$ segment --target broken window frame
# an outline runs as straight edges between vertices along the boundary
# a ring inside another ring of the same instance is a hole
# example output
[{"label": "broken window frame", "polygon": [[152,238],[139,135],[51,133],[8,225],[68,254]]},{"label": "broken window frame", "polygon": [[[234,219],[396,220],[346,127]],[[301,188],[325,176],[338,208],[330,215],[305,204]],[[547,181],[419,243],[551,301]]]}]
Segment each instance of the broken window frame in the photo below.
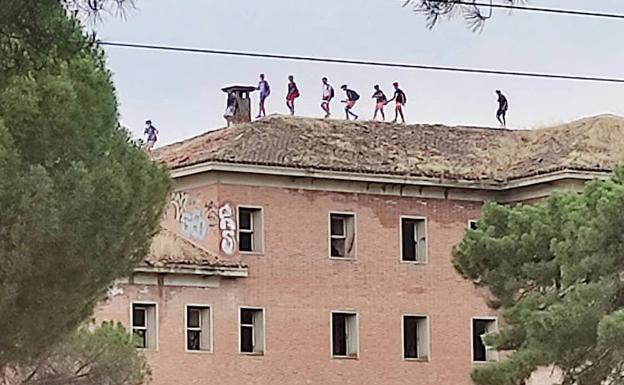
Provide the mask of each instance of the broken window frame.
[{"label": "broken window frame", "polygon": [[[239,342],[238,346],[240,355],[264,355],[266,343],[265,338],[265,311],[262,307],[240,306],[238,311],[239,317]],[[243,328],[251,328],[252,347],[252,351],[243,351]],[[252,317],[252,324],[243,323],[242,316],[244,310],[248,310],[253,312]]]},{"label": "broken window frame", "polygon": [[[237,208],[237,232],[238,230],[237,239],[239,252],[242,254],[263,254],[264,250],[263,213],[263,208],[258,206],[248,205],[239,205]],[[241,250],[241,234],[250,234],[251,246],[251,250]],[[250,229],[245,229],[241,227],[241,211],[245,211],[249,212],[250,218]]]},{"label": "broken window frame", "polygon": [[[330,312],[330,354],[333,359],[359,359],[359,314],[355,312],[351,311],[336,310]],[[334,315],[341,315],[345,316],[344,320],[345,324],[344,326],[345,334],[344,338],[345,340],[345,355],[336,354],[336,349],[334,337],[335,333],[334,328],[335,327],[334,320]]]},{"label": "broken window frame", "polygon": [[[402,348],[402,356],[403,360],[410,361],[429,362],[431,358],[430,329],[430,323],[429,316],[420,314],[403,314],[401,318]],[[408,357],[406,350],[406,337],[407,335],[405,326],[406,318],[417,318],[416,331],[416,357]]]},{"label": "broken window frame", "polygon": [[[495,362],[499,360],[499,355],[497,351],[490,347],[486,345],[483,341],[483,337],[488,334],[498,331],[498,320],[496,317],[484,316],[482,317],[472,317],[470,323],[471,362],[474,364],[479,364],[491,362]],[[486,332],[480,335],[479,338],[481,338],[482,344],[485,350],[485,360],[475,360],[475,323],[480,321],[487,322]]]},{"label": "broken window frame", "polygon": [[478,221],[477,219],[471,219],[469,220],[468,221],[468,229],[471,230],[475,230],[477,229],[477,225]]},{"label": "broken window frame", "polygon": [[[399,221],[399,231],[400,253],[400,263],[417,264],[428,264],[428,221],[426,217],[422,216],[400,216]],[[415,253],[414,260],[404,258],[404,221],[414,222],[414,244],[413,248]],[[420,253],[419,250],[423,250]]]},{"label": "broken window frame", "polygon": [[[212,332],[212,306],[204,304],[185,304],[185,317],[184,321],[185,325],[185,331],[184,335],[185,339],[185,351],[191,353],[212,353],[212,343],[213,339]],[[190,332],[199,332],[200,335],[199,340],[199,349],[191,349],[188,344]],[[199,327],[189,326],[189,312],[193,310],[198,311],[199,313]]]},{"label": "broken window frame", "polygon": [[[144,332],[143,337],[139,337],[143,340],[143,344],[136,346],[137,349],[142,350],[149,350],[158,351],[158,316],[157,318],[158,310],[157,303],[153,302],[132,302],[130,305],[130,322],[131,334],[134,336],[141,335],[136,332]],[[135,309],[143,310],[145,323],[144,325],[135,325],[135,319],[134,315]]]},{"label": "broken window frame", "polygon": [[[352,260],[356,259],[356,239],[357,233],[356,222],[356,214],[352,212],[345,212],[333,211],[329,213],[328,220],[328,249],[330,259],[341,260]],[[342,220],[343,234],[332,234],[332,219],[336,217]],[[334,241],[344,241],[344,248],[343,255],[334,255],[333,251],[334,249]]]}]

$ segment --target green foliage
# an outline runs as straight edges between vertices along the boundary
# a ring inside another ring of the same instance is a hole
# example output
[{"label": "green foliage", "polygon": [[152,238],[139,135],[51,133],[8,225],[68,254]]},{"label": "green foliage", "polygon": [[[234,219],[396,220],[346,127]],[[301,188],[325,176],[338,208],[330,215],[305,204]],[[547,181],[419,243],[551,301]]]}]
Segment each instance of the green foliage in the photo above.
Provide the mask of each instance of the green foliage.
[{"label": "green foliage", "polygon": [[[473,31],[478,31],[483,28],[485,21],[492,17],[493,8],[487,5],[487,1],[481,0],[464,0],[460,2],[456,0],[406,0],[403,5],[413,7],[414,11],[425,15],[427,22],[427,26],[431,29],[439,22],[440,18],[445,17],[449,19],[457,15],[461,15]],[[501,4],[518,5],[526,0],[502,0]]]},{"label": "green foliage", "polygon": [[68,16],[61,1],[46,0],[30,1],[0,0],[0,185],[0,342],[0,366],[35,359],[70,334],[91,315],[93,308],[114,280],[128,274],[147,253],[150,239],[157,230],[170,184],[166,170],[153,164],[144,153],[131,144],[127,133],[119,128],[116,100],[110,74],[105,67],[102,54],[83,35],[78,23]]},{"label": "green foliage", "polygon": [[490,203],[485,206],[477,229],[468,231],[461,243],[453,250],[455,268],[466,277],[489,289],[495,298],[492,302],[500,307],[505,324],[497,335],[488,337],[488,342],[500,350],[510,350],[509,359],[479,367],[473,371],[473,380],[480,385],[520,385],[539,366],[555,365],[563,371],[564,384],[592,385],[607,381],[613,385],[624,384],[624,284],[623,280],[624,250],[624,168],[619,168],[610,180],[589,182],[582,194],[556,194],[541,204],[506,206]]},{"label": "green foliage", "polygon": [[142,385],[151,375],[143,354],[138,354],[126,329],[121,324],[105,323],[99,327],[84,327],[71,334],[67,338],[47,352],[42,358],[17,366],[12,366],[4,370],[4,376],[0,380],[0,384],[44,384],[48,385],[59,384],[92,385]]}]

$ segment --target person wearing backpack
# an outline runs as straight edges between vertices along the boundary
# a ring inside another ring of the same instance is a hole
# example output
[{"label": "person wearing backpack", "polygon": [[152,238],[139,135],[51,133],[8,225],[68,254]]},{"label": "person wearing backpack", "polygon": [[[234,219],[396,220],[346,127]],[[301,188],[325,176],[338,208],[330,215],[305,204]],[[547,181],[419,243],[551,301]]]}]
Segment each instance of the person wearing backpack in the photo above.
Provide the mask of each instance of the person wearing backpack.
[{"label": "person wearing backpack", "polygon": [[259,74],[260,80],[256,89],[260,92],[259,111],[256,119],[266,116],[265,106],[265,102],[271,92],[269,83],[265,78],[265,74]]},{"label": "person wearing backpack", "polygon": [[290,115],[294,115],[295,111],[295,99],[299,97],[300,95],[299,91],[295,82],[294,81],[294,77],[295,76],[292,75],[288,76],[289,83],[288,84],[288,89],[286,99],[286,104],[290,111]]},{"label": "person wearing backpack", "polygon": [[341,101],[347,105],[345,107],[346,119],[349,120],[349,116],[353,116],[355,121],[358,119],[358,115],[357,115],[350,110],[355,106],[356,102],[360,97],[358,93],[353,90],[349,89],[347,85],[345,84],[341,86],[341,89],[345,91],[347,98],[348,99]]},{"label": "person wearing backpack", "polygon": [[330,103],[332,99],[333,99],[335,95],[333,87],[328,83],[328,79],[324,76],[322,79],[322,98],[321,107],[325,112],[325,118],[329,118],[331,114],[330,113]]},{"label": "person wearing backpack", "polygon": [[395,117],[392,123],[396,123],[399,115],[400,115],[403,125],[405,122],[403,111],[403,107],[407,100],[405,93],[399,88],[399,83],[394,81],[393,85],[395,90],[393,98],[386,102],[386,104],[395,101]]}]

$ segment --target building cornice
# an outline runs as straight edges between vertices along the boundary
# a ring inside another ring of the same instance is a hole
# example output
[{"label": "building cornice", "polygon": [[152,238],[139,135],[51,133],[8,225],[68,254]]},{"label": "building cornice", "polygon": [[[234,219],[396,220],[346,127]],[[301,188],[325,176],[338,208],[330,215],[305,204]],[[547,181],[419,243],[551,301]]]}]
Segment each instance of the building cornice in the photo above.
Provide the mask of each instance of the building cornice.
[{"label": "building cornice", "polygon": [[586,181],[594,179],[600,179],[608,177],[611,173],[610,171],[600,171],[563,169],[506,181],[490,182],[475,180],[446,180],[439,178],[393,175],[387,175],[295,168],[273,166],[253,165],[217,162],[206,162],[174,169],[169,172],[174,179],[212,172],[221,172],[264,175],[301,178],[308,178],[340,181],[429,187],[466,189],[471,190],[483,190],[495,192],[501,192],[564,180],[577,180]]}]

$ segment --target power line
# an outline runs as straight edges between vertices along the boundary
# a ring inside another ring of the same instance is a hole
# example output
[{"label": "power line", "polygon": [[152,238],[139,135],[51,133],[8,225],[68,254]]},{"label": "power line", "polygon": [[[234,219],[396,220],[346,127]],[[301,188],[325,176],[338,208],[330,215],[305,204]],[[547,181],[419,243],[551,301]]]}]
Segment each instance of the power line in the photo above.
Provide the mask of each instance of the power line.
[{"label": "power line", "polygon": [[516,10],[546,13],[578,16],[595,17],[617,19],[624,19],[624,14],[616,14],[599,12],[576,10],[527,6],[523,6],[508,4],[503,4],[479,2],[475,2],[464,0],[428,0],[437,3],[451,3],[460,5],[479,6],[494,8]]},{"label": "power line", "polygon": [[619,78],[562,74],[495,70],[475,68],[442,66],[371,61],[348,59],[327,58],[250,52],[219,50],[157,45],[104,41],[97,41],[100,45],[107,46],[140,49],[190,53],[234,56],[299,61],[316,62],[383,67],[452,72],[523,77],[542,78],[610,83],[624,83],[624,78]]}]

